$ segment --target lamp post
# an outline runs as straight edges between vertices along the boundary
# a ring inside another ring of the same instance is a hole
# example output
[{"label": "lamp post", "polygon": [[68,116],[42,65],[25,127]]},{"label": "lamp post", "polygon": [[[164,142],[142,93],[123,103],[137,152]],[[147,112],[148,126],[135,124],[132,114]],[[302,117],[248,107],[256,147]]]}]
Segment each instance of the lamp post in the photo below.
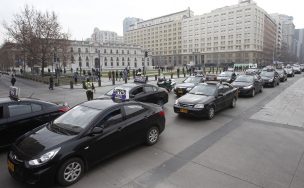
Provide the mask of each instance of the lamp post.
[{"label": "lamp post", "polygon": [[81,60],[80,51],[78,52],[79,56],[79,61],[80,73],[80,77],[82,73],[82,64]]}]

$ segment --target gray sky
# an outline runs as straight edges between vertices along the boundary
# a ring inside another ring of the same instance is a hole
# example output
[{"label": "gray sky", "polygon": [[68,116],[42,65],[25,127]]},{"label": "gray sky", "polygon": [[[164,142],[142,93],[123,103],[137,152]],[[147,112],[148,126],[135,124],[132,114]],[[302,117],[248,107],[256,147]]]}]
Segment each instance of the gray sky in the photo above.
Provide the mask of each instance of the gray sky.
[{"label": "gray sky", "polygon": [[[63,27],[64,31],[68,32],[72,35],[71,39],[75,39],[80,40],[89,38],[95,26],[102,30],[108,30],[117,32],[120,35],[122,35],[123,25],[123,19],[126,17],[136,17],[146,19],[157,17],[179,11],[184,10],[188,7],[193,10],[195,15],[198,15],[209,12],[214,9],[226,6],[237,4],[239,0],[47,0],[1,0],[0,13],[0,19],[1,23],[4,21],[10,23],[14,14],[18,13],[24,6],[26,4],[33,6],[37,9],[43,11],[55,11],[59,17],[59,21]],[[289,15],[294,17],[294,21],[296,28],[304,28],[304,20],[303,1],[297,0],[280,1],[276,0],[255,0],[257,4],[269,13],[280,13]],[[5,33],[2,23],[0,26],[0,44],[4,43]]]}]

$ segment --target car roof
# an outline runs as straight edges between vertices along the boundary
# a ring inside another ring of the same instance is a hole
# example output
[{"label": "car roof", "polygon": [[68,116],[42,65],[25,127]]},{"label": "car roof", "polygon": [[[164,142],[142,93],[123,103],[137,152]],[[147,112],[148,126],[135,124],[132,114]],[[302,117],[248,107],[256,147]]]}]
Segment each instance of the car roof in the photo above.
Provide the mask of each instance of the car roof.
[{"label": "car roof", "polygon": [[13,99],[9,97],[1,97],[0,99],[0,103],[6,103],[16,101],[25,101],[36,102],[45,103],[54,104],[54,103],[46,101],[40,100],[41,99],[29,98],[23,98]]},{"label": "car roof", "polygon": [[84,106],[100,110],[103,110],[108,108],[112,106],[118,105],[118,102],[116,102],[111,99],[96,99],[94,100],[88,101],[81,104],[81,106]]}]

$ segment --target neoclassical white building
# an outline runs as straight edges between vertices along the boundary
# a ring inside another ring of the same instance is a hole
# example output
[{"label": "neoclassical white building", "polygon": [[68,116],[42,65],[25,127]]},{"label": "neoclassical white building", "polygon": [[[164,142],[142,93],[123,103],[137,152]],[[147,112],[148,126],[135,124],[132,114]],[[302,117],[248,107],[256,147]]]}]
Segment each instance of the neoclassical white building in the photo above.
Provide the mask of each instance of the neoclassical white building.
[{"label": "neoclassical white building", "polygon": [[87,41],[71,41],[69,49],[70,57],[68,60],[67,67],[76,70],[76,69],[89,70],[93,69],[100,70],[98,69],[105,70],[121,70],[127,67],[131,69],[136,69],[145,67],[147,69],[152,69],[152,63],[150,55],[145,52],[140,46],[114,43],[102,43]]}]

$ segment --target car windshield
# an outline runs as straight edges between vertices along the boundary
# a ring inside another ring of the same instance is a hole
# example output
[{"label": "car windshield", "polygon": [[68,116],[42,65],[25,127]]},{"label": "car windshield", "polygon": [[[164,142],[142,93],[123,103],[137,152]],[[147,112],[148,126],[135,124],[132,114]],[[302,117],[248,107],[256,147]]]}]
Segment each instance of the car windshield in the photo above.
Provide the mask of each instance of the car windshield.
[{"label": "car windshield", "polygon": [[73,108],[56,119],[54,121],[52,127],[59,128],[66,131],[67,132],[71,132],[75,134],[79,133],[86,128],[89,124],[100,112],[100,110],[99,110],[80,105]]},{"label": "car windshield", "polygon": [[213,96],[215,93],[216,89],[216,85],[208,84],[204,84],[196,86],[188,93],[198,95],[202,95]]},{"label": "car windshield", "polygon": [[274,76],[274,72],[272,72],[262,71],[261,76],[268,77],[273,77]]},{"label": "car windshield", "polygon": [[231,77],[232,73],[233,72],[223,72],[218,76],[225,77]]},{"label": "car windshield", "polygon": [[284,72],[282,71],[284,70],[280,69],[275,70],[280,74]]},{"label": "car windshield", "polygon": [[201,79],[200,77],[188,77],[187,79],[182,82],[186,83],[199,83]]},{"label": "car windshield", "polygon": [[253,76],[241,76],[237,77],[238,78],[234,81],[237,82],[253,82]]}]

